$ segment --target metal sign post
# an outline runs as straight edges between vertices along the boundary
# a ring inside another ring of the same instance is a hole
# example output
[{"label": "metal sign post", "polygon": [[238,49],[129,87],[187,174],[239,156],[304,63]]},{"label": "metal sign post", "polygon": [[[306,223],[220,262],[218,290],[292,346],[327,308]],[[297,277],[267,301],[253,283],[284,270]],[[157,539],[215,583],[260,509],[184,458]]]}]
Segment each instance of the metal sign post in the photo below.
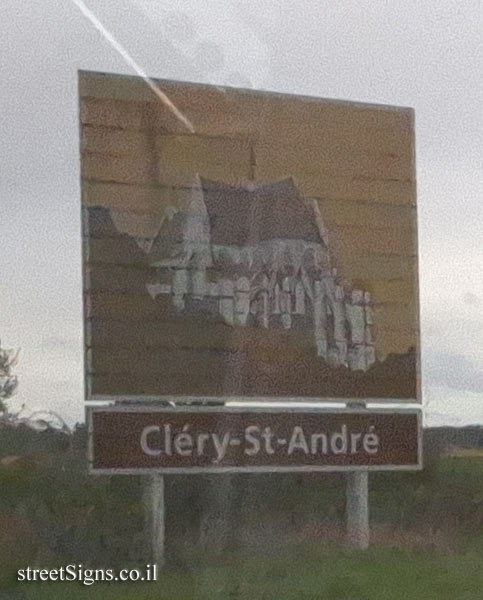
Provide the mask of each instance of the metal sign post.
[{"label": "metal sign post", "polygon": [[346,515],[347,537],[348,544],[353,548],[363,550],[368,548],[370,539],[369,516],[369,504],[368,485],[369,475],[368,471],[355,471],[346,474]]},{"label": "metal sign post", "polygon": [[[348,546],[357,549],[364,550],[368,548],[370,540],[369,511],[369,476],[368,472],[361,471],[351,472],[346,474],[346,533]],[[362,410],[366,410],[366,404],[362,402],[347,403],[348,408],[354,408]]]},{"label": "metal sign post", "polygon": [[165,560],[165,487],[164,476],[156,472],[145,477],[143,498],[145,507],[145,536],[148,543],[148,552],[151,557],[152,561],[160,567],[164,566]]}]

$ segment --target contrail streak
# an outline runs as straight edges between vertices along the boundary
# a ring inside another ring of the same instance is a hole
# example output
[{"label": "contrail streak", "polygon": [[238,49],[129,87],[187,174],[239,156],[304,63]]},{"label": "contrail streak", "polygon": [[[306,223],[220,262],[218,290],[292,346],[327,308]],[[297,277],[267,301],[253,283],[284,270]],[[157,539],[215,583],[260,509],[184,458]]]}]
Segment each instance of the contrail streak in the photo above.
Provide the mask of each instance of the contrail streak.
[{"label": "contrail streak", "polygon": [[83,0],[71,0],[80,10],[84,15],[133,69],[146,83],[161,101],[161,102],[167,106],[176,117],[179,120],[187,127],[190,132],[194,133],[194,128],[192,124],[189,120],[157,86],[153,80],[149,77],[123,46],[106,28],[93,12],[87,7]]}]

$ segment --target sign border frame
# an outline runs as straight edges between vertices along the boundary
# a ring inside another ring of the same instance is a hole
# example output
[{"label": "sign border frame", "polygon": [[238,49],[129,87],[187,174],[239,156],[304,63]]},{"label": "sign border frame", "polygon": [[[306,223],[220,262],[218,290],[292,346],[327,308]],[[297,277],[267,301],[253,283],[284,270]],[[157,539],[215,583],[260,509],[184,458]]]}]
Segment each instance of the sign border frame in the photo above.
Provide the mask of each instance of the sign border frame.
[{"label": "sign border frame", "polygon": [[340,396],[332,397],[289,396],[221,396],[201,395],[197,396],[191,395],[169,395],[117,394],[113,395],[103,394],[91,394],[89,377],[92,374],[88,373],[85,397],[84,401],[87,408],[91,402],[119,402],[126,403],[130,402],[142,404],[147,403],[170,403],[187,404],[193,402],[215,402],[220,404],[228,402],[245,403],[285,403],[289,405],[293,403],[324,404],[336,404],[340,405],[349,404],[381,404],[389,406],[395,404],[416,405],[422,408],[421,392],[418,385],[418,397],[404,398],[380,397],[344,397]]},{"label": "sign border frame", "polygon": [[[126,405],[92,406],[86,406],[86,422],[88,429],[88,473],[96,475],[151,475],[157,473],[162,475],[179,474],[209,474],[264,473],[277,472],[281,473],[298,472],[340,472],[421,471],[423,467],[423,412],[421,407],[409,408],[391,408],[387,407],[374,409],[361,406],[347,407],[305,407],[289,406],[285,407],[235,406],[199,406],[181,405],[169,406],[161,405],[153,406],[137,404],[124,404]],[[417,416],[417,431],[418,453],[417,463],[409,465],[358,465],[336,466],[331,465],[299,466],[258,466],[239,467],[235,466],[219,467],[180,467],[126,468],[97,468],[93,466],[94,459],[93,436],[93,415],[98,412],[120,413],[124,412],[135,413],[150,413],[154,412],[167,413],[208,413],[216,412],[223,413],[244,413],[248,412],[259,413],[278,413],[291,412],[333,414],[413,414]]]}]

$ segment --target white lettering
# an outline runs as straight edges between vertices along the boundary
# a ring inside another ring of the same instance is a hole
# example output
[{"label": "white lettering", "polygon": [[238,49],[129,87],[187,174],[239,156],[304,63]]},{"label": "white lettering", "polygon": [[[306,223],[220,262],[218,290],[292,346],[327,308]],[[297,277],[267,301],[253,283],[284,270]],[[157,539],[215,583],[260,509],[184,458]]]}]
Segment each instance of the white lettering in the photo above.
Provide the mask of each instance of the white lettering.
[{"label": "white lettering", "polygon": [[307,443],[303,430],[300,426],[295,426],[291,437],[287,451],[288,455],[292,454],[295,449],[302,450],[305,454],[309,454],[309,449]]},{"label": "white lettering", "polygon": [[190,433],[187,432],[189,426],[185,425],[182,432],[175,435],[173,443],[175,452],[182,456],[191,456],[193,449],[193,439]]},{"label": "white lettering", "polygon": [[214,446],[217,453],[217,458],[212,462],[219,462],[224,459],[229,444],[230,438],[230,434],[226,432],[220,440],[220,436],[216,433],[212,433],[211,435]]},{"label": "white lettering", "polygon": [[171,429],[170,424],[166,424],[164,427],[165,441],[165,446],[164,450],[166,455],[168,456],[172,456],[171,441]]},{"label": "white lettering", "polygon": [[311,434],[311,452],[314,456],[318,452],[317,447],[319,441],[321,446],[320,451],[321,454],[327,454],[328,450],[328,444],[327,435],[324,433],[317,434]]},{"label": "white lettering", "polygon": [[369,454],[374,454],[378,453],[380,440],[378,435],[375,432],[374,425],[369,428],[370,433],[366,434],[363,440],[363,444],[365,452]]},{"label": "white lettering", "polygon": [[274,435],[270,427],[266,427],[263,431],[261,435],[265,442],[265,449],[266,453],[271,455],[275,453],[275,451],[272,445],[272,441],[274,437]]},{"label": "white lettering", "polygon": [[356,454],[358,451],[357,447],[362,435],[361,433],[352,433],[351,436],[351,454]]},{"label": "white lettering", "polygon": [[342,424],[341,432],[337,432],[331,435],[331,449],[334,454],[347,454],[348,445],[347,426]]},{"label": "white lettering", "polygon": [[251,456],[258,454],[260,450],[260,442],[257,436],[260,434],[260,428],[255,425],[251,425],[246,428],[245,433],[245,442],[252,445],[249,447],[245,447],[244,452],[246,455]]},{"label": "white lettering", "polygon": [[198,456],[201,456],[204,452],[206,442],[210,439],[210,435],[206,433],[201,433],[198,435],[197,442],[197,452]]},{"label": "white lettering", "polygon": [[160,426],[148,426],[144,428],[141,434],[140,444],[143,451],[146,455],[151,456],[158,456],[162,453],[161,449],[155,449],[151,448],[148,444],[148,436],[153,433],[160,433]]}]

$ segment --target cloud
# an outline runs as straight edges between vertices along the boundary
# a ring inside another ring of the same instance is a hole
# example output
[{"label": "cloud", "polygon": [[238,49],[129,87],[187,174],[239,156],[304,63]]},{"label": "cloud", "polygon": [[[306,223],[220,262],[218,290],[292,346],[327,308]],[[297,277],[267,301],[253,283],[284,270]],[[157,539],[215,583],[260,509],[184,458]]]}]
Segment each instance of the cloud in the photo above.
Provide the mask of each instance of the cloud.
[{"label": "cloud", "polygon": [[479,308],[482,304],[482,300],[481,296],[471,292],[467,292],[462,295],[463,302],[468,305],[472,307]]},{"label": "cloud", "polygon": [[459,354],[442,350],[432,350],[425,353],[425,359],[423,365],[423,374],[425,383],[427,387],[445,387],[455,391],[474,392],[483,394],[483,368],[466,356]]}]

